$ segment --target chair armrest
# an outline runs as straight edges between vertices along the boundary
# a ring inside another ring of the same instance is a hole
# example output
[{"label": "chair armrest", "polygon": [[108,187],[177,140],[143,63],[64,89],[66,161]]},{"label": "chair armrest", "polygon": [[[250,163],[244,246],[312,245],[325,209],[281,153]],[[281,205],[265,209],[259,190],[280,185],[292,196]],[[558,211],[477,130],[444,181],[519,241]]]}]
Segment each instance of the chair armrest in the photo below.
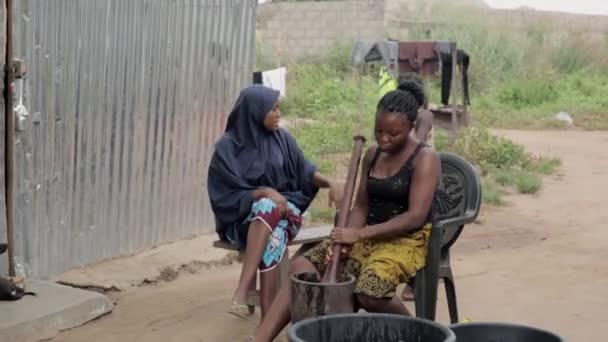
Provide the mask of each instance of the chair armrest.
[{"label": "chair armrest", "polygon": [[448,250],[458,238],[463,229],[464,225],[474,222],[477,217],[478,212],[471,210],[469,210],[464,213],[466,214],[456,217],[443,220],[436,223],[437,229],[441,230],[440,237],[441,235],[440,249],[443,251]]},{"label": "chair armrest", "polygon": [[443,220],[440,221],[435,224],[438,228],[443,229],[450,227],[457,227],[474,222],[478,216],[476,211],[471,210],[467,210],[464,215]]}]

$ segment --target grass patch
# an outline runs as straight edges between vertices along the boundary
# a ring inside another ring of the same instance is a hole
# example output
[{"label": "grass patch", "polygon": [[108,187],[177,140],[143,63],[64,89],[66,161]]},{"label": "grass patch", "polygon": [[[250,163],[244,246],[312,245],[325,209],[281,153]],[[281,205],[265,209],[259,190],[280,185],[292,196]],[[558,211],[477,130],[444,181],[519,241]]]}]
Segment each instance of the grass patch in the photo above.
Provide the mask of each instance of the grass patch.
[{"label": "grass patch", "polygon": [[458,154],[472,163],[479,166],[483,174],[487,174],[497,170],[508,170],[512,168],[522,168],[525,164],[529,163],[529,157],[522,146],[518,145],[507,139],[493,135],[486,129],[482,127],[474,127],[462,130],[458,134],[455,145],[451,147],[447,145],[447,134],[443,132],[438,133],[438,139],[441,143],[437,145],[437,150],[442,151],[451,151]]},{"label": "grass patch", "polygon": [[489,204],[497,206],[502,206],[506,204],[503,198],[502,189],[500,185],[491,177],[485,177],[482,181],[482,199],[483,203]]},{"label": "grass patch", "polygon": [[312,205],[309,210],[311,217],[311,222],[316,223],[323,222],[321,223],[329,222],[333,222],[335,215],[335,210],[326,207],[323,207],[317,204],[318,205]]},{"label": "grass patch", "polygon": [[509,170],[507,171],[500,171],[496,173],[495,177],[497,183],[503,186],[511,186],[515,188],[519,193],[526,194],[533,194],[539,191],[542,186],[542,181],[538,174],[532,172],[521,170]]},{"label": "grass patch", "polygon": [[507,139],[493,135],[486,129],[482,127],[473,127],[461,131],[458,136],[456,142],[453,146],[449,146],[447,134],[439,131],[435,138],[436,149],[440,151],[451,151],[461,156],[478,167],[482,174],[482,194],[484,203],[495,205],[504,205],[506,201],[503,200],[504,188],[512,188],[523,194],[535,194],[542,188],[542,176],[554,174],[562,163],[559,159],[551,158],[534,158],[526,152],[522,146],[518,145]]},{"label": "grass patch", "polygon": [[336,169],[336,162],[331,158],[334,154],[350,152],[353,145],[353,137],[359,125],[360,109],[359,105],[361,93],[363,95],[364,111],[362,123],[363,134],[369,136],[373,127],[373,116],[377,100],[377,86],[374,79],[368,74],[362,76],[361,89],[355,75],[346,71],[343,60],[349,62],[349,57],[339,45],[331,56],[295,65],[289,69],[288,81],[289,97],[281,102],[281,109],[287,120],[296,118],[300,119],[290,130],[302,148],[306,156],[315,162],[322,172],[333,174]]},{"label": "grass patch", "polygon": [[533,194],[538,192],[542,186],[542,182],[541,178],[537,175],[529,172],[522,171],[515,174],[514,183],[515,186],[518,191],[523,194]]},{"label": "grass patch", "polygon": [[545,175],[550,175],[556,172],[561,165],[561,160],[557,158],[544,158],[540,158],[535,160],[531,160],[524,166],[526,170],[540,174]]},{"label": "grass patch", "polygon": [[574,118],[574,125],[580,128],[592,130],[599,129],[608,129],[608,98],[603,95],[608,91],[608,73],[591,74],[586,71],[567,75],[546,75],[541,78],[525,79],[518,79],[498,85],[481,95],[474,98],[472,111],[480,124],[487,126],[509,128],[530,129],[561,128],[565,127],[563,123],[554,119],[555,114],[563,111],[568,113]]}]

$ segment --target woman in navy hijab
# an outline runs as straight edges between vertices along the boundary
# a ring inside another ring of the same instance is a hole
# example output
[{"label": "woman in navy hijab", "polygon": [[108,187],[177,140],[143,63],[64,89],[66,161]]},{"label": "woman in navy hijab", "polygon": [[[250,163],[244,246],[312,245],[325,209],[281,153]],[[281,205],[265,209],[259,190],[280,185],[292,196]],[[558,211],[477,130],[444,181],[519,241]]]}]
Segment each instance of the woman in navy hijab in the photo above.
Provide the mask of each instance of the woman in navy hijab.
[{"label": "woman in navy hijab", "polygon": [[210,164],[208,176],[208,189],[211,205],[217,221],[217,231],[221,239],[231,243],[241,250],[245,248],[245,256],[238,286],[235,292],[230,313],[243,317],[249,314],[246,304],[247,294],[259,267],[261,274],[261,302],[262,316],[266,313],[278,289],[279,281],[278,265],[286,254],[288,242],[297,235],[301,225],[301,215],[308,207],[320,188],[330,188],[330,201],[338,204],[341,196],[339,187],[333,185],[329,179],[319,173],[311,162],[305,158],[295,139],[285,130],[279,127],[280,112],[278,102],[279,92],[260,85],[253,85],[243,90],[228,118],[226,130],[218,142]]}]

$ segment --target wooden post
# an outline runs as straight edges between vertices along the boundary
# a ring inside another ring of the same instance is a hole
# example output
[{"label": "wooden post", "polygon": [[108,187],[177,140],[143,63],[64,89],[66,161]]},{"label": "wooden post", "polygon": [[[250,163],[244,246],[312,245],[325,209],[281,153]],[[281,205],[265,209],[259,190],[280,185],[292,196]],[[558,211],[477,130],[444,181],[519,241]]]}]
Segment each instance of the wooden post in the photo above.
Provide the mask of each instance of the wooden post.
[{"label": "wooden post", "polygon": [[[354,137],[355,142],[348,170],[346,182],[338,216],[338,222],[337,227],[343,228],[346,227],[354,193],[354,186],[355,188],[362,153],[365,142],[365,138],[359,135]],[[332,283],[337,282],[337,279],[340,272],[340,262],[341,246],[337,243],[332,249],[333,254],[322,280],[323,282]]]},{"label": "wooden post", "polygon": [[463,108],[464,124],[465,126],[469,126],[470,122],[470,119],[468,111],[467,99],[465,91],[466,87],[464,76],[464,64],[459,65],[459,73],[461,80],[462,103]]},{"label": "wooden post", "polygon": [[8,251],[8,268],[9,276],[16,277],[15,252],[15,183],[15,154],[14,150],[15,140],[15,113],[13,109],[13,95],[11,91],[11,86],[15,79],[15,70],[13,66],[13,46],[12,41],[13,37],[13,25],[12,0],[6,0],[6,47],[5,64],[9,66],[5,69],[5,87],[4,91],[5,101],[5,176],[6,228]]},{"label": "wooden post", "polygon": [[457,60],[457,46],[456,42],[451,42],[450,46],[452,57],[452,77],[450,81],[451,85],[451,90],[448,102],[450,104],[451,114],[451,126],[450,144],[454,144],[458,127],[458,116],[457,103],[455,100],[456,96],[454,95],[456,90],[456,82]]}]

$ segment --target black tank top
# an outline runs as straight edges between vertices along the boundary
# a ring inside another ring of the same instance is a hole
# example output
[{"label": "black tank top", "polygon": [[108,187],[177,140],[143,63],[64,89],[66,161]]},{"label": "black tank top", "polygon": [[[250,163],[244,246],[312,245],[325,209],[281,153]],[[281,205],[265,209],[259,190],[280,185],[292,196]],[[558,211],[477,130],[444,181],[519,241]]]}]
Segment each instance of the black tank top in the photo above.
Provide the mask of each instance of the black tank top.
[{"label": "black tank top", "polygon": [[[371,225],[383,223],[407,211],[409,207],[409,198],[411,185],[411,181],[414,169],[414,160],[421,149],[427,145],[420,143],[399,171],[395,174],[386,178],[376,178],[371,176],[371,172],[374,168],[376,162],[381,152],[380,149],[377,150],[371,162],[367,177],[368,209],[367,224]],[[431,209],[427,218],[427,222],[430,222],[431,214]]]}]

